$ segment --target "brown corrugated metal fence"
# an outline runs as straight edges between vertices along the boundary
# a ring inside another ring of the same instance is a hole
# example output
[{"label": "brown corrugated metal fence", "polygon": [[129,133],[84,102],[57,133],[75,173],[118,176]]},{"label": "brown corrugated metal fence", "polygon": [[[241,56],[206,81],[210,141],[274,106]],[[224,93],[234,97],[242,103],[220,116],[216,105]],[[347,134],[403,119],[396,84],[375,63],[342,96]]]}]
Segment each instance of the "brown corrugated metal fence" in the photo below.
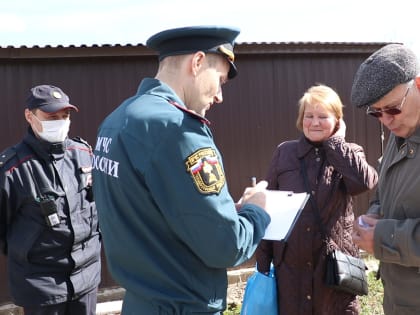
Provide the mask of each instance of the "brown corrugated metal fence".
[{"label": "brown corrugated metal fence", "polygon": [[[273,151],[279,142],[299,136],[295,124],[297,113],[296,103],[306,89],[316,83],[323,83],[335,88],[346,105],[345,114],[348,141],[354,141],[364,146],[369,160],[374,165],[380,154],[380,132],[378,123],[350,105],[349,100],[352,79],[359,64],[371,53],[384,43],[361,44],[329,43],[243,43],[236,46],[239,76],[223,88],[224,103],[214,106],[207,116],[211,121],[216,142],[224,157],[224,164],[231,193],[235,199],[239,198],[244,187],[248,185],[252,176],[263,179]],[[59,86],[70,96],[71,102],[80,107],[80,112],[72,115],[71,136],[79,135],[95,145],[96,130],[103,118],[126,98],[134,94],[141,79],[146,76],[154,76],[157,66],[156,55],[143,46],[117,46],[71,47],[41,47],[0,48],[0,104],[2,115],[0,126],[0,151],[21,139],[27,127],[23,114],[25,97],[30,87],[40,84],[51,84]],[[3,256],[0,260],[0,304],[10,300],[7,288],[6,267]],[[109,274],[104,261],[101,287],[107,287],[115,284]],[[362,212],[367,206],[367,193],[357,198],[355,211]]]}]

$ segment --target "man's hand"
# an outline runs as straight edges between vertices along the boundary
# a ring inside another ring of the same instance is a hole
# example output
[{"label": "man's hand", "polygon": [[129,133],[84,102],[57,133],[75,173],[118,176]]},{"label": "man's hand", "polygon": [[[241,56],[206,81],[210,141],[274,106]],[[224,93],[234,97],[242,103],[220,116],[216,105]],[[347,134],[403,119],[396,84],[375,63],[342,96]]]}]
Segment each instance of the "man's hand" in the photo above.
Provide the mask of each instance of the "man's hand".
[{"label": "man's hand", "polygon": [[374,233],[375,227],[378,221],[378,217],[374,215],[362,215],[354,221],[353,228],[352,238],[354,243],[367,252],[372,255],[374,255]]},{"label": "man's hand", "polygon": [[248,203],[250,204],[254,204],[264,209],[265,209],[266,203],[266,188],[268,184],[267,181],[259,181],[255,186],[246,188],[242,196],[236,205],[237,210],[239,210],[243,205]]}]

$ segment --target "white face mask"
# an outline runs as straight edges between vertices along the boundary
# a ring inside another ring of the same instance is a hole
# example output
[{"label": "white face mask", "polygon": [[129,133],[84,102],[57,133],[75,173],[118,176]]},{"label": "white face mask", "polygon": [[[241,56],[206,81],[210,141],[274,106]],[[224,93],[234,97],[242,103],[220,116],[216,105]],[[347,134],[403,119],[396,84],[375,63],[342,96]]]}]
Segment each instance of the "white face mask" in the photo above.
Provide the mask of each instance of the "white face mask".
[{"label": "white face mask", "polygon": [[[38,119],[35,115],[33,115],[40,123],[42,126],[42,131],[34,130],[38,135],[39,137],[48,142],[52,143],[63,142],[67,136],[69,131],[70,123],[70,119],[60,120],[50,120],[42,121]],[[34,126],[33,129],[37,129]]]}]

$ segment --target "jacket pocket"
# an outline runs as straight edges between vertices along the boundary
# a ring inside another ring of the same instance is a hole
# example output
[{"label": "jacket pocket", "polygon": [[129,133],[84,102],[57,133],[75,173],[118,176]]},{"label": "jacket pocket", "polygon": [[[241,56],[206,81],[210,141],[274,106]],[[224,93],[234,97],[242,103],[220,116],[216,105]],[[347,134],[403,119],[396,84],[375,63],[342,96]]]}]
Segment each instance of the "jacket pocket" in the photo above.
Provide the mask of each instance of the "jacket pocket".
[{"label": "jacket pocket", "polygon": [[40,236],[46,225],[42,222],[42,223],[20,215],[15,219],[15,223],[13,225],[13,229],[10,230],[8,240],[8,254],[11,258],[21,262],[28,262],[28,255],[31,249],[38,238]]}]

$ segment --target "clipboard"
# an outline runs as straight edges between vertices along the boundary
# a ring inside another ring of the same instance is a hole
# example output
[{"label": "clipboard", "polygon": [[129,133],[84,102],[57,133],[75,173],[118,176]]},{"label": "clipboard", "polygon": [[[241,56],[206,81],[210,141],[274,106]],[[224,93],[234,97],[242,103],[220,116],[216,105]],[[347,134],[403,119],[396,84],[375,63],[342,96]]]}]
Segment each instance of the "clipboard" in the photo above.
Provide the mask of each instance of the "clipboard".
[{"label": "clipboard", "polygon": [[305,192],[301,193],[296,193],[289,191],[267,190],[266,210],[272,219],[266,230],[263,239],[270,240],[287,240],[309,198],[309,194]]}]

